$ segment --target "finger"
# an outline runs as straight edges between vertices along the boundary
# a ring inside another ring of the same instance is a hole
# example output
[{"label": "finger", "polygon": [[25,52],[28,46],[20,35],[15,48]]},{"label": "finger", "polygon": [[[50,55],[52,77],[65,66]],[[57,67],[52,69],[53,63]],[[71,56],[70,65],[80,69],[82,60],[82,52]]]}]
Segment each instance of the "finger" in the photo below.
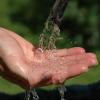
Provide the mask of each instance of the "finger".
[{"label": "finger", "polygon": [[60,64],[64,65],[62,64],[70,64],[73,63],[71,64],[77,63],[81,62],[80,61],[84,63],[88,63],[86,62],[90,63],[90,67],[91,65],[95,65],[98,64],[96,57],[96,55],[92,53],[86,53],[82,54],[80,56],[80,54],[68,56],[62,57],[59,59],[57,60],[61,63]]},{"label": "finger", "polygon": [[62,81],[63,81],[72,77],[74,77],[84,73],[88,71],[88,66],[84,64],[78,64],[70,66],[67,70],[69,70],[67,72],[65,71],[63,76],[61,80]]},{"label": "finger", "polygon": [[54,50],[52,50],[53,54],[56,56],[63,56],[72,55],[85,53],[85,50],[83,48],[77,47],[73,47],[75,48],[66,49]]},{"label": "finger", "polygon": [[[89,67],[93,66],[97,64],[97,62],[94,55],[89,53],[88,56],[88,58],[85,58],[78,61],[73,61],[70,63],[68,63],[65,65],[69,67],[64,67],[60,68],[60,71],[59,69],[57,73],[56,73],[54,78],[53,79],[53,83],[58,84],[60,83],[58,82],[63,82],[65,79],[69,77],[69,78],[74,76],[75,74],[75,76],[80,74],[86,71],[87,71],[88,67]],[[66,76],[68,77],[65,77]]]},{"label": "finger", "polygon": [[[70,67],[63,69],[65,70],[61,69],[64,70],[62,72],[64,73],[61,73],[58,75],[59,77],[57,81],[57,82],[62,82],[66,79],[71,77],[76,76],[84,72],[88,71],[88,68],[97,64],[97,60],[93,57],[93,54],[91,58],[87,57],[89,58],[80,60],[77,62],[75,62],[71,65],[69,65]],[[88,54],[88,56],[91,56],[91,54]],[[64,77],[67,76],[66,78]],[[76,66],[76,67],[75,68],[75,66]],[[60,77],[60,75],[61,75],[61,76]],[[58,80],[59,80],[60,81],[58,81]]]},{"label": "finger", "polygon": [[88,65],[88,67],[90,67],[94,66],[98,64],[98,62],[96,58],[95,54],[91,53],[87,53],[86,57],[83,59],[79,59],[81,60],[77,62],[79,63],[82,64],[80,63]]},{"label": "finger", "polygon": [[[84,64],[88,66],[89,67],[93,66],[98,64],[98,62],[96,58],[96,55],[92,53],[86,53],[86,54],[78,56],[77,56],[70,60],[74,63],[73,64],[77,63],[80,64]],[[75,59],[76,57],[76,61]]]},{"label": "finger", "polygon": [[88,68],[95,66],[97,63],[98,62],[94,59],[90,58],[88,59],[81,60],[77,63],[80,64],[85,64],[89,67]]},{"label": "finger", "polygon": [[74,77],[88,71],[88,67],[87,66],[82,64],[80,65],[81,64],[78,64],[74,65],[70,65],[72,66],[65,68],[67,69],[62,70],[62,73],[60,72],[55,75],[52,80],[53,80],[53,84],[58,84],[62,83],[67,79],[72,78],[70,77]]},{"label": "finger", "polygon": [[73,62],[78,61],[82,59],[86,59],[87,58],[87,54],[85,52],[84,54],[80,54],[68,56],[64,56],[59,59],[61,59],[60,62],[61,60],[67,63],[68,62]]}]

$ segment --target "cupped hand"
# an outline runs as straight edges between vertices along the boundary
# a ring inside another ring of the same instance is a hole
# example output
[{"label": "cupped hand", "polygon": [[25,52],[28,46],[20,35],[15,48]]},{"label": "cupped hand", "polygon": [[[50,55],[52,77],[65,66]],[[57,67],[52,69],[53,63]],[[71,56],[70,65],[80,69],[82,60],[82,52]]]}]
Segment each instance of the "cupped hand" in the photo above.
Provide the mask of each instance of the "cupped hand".
[{"label": "cupped hand", "polygon": [[92,53],[86,53],[84,49],[79,47],[70,48],[70,49],[51,50],[43,50],[40,48],[35,48],[32,44],[21,37],[15,33],[5,29],[1,28],[0,29],[0,72],[1,76],[10,81],[19,85],[24,88],[35,87],[37,87],[52,84],[56,84],[63,83],[65,80],[78,75],[89,70],[87,69],[97,64],[97,62],[96,55]]}]

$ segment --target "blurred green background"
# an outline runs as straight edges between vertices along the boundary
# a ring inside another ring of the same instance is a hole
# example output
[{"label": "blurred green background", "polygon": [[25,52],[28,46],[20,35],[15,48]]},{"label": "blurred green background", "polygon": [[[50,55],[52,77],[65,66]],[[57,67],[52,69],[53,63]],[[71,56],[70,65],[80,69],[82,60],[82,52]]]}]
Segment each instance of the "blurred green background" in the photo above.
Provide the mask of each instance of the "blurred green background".
[{"label": "blurred green background", "polygon": [[[62,22],[60,27],[61,29],[61,35],[63,38],[64,39],[57,42],[57,47],[60,48],[67,48],[76,46],[80,46],[84,47],[87,51],[91,51],[97,54],[98,60],[100,62],[100,17],[100,0],[69,0],[68,6],[65,12],[63,21]],[[55,0],[0,0],[0,27],[3,27],[13,31],[17,33],[29,41],[36,45],[38,45],[38,38],[40,33],[41,33],[44,26],[44,22],[45,22],[51,8]],[[68,85],[77,84],[90,84],[96,82],[100,80],[100,75],[99,77],[100,71],[100,65],[99,65],[94,68],[93,68],[88,72],[77,77],[66,81],[67,86]],[[11,94],[15,94],[20,92],[24,90],[21,88],[1,78],[0,79],[0,92],[8,93]],[[46,88],[51,90],[52,86],[50,86]]]}]

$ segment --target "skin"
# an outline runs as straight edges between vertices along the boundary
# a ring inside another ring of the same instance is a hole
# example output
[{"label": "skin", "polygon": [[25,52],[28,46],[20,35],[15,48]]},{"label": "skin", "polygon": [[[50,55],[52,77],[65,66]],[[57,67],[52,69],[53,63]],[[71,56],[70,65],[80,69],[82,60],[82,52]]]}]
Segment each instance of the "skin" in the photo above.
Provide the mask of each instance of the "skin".
[{"label": "skin", "polygon": [[51,84],[56,84],[63,83],[65,80],[70,78],[81,74],[88,71],[88,69],[92,66],[96,65],[97,63],[96,55],[92,53],[86,53],[84,49],[80,47],[76,47],[67,49],[51,50],[47,50],[43,51],[43,50],[39,48],[35,48],[30,42],[26,41],[26,40],[15,33],[11,31],[7,30],[3,28],[0,28],[0,75],[6,79],[26,89],[30,87],[38,87]]}]

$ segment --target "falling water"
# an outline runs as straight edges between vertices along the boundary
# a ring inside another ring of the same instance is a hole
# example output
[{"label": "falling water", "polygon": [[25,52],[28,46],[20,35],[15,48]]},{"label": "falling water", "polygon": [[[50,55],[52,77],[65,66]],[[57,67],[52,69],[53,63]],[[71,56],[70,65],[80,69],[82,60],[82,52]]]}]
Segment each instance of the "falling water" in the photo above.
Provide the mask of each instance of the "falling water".
[{"label": "falling water", "polygon": [[25,100],[39,100],[39,97],[35,89],[34,88],[32,89],[31,87],[30,89],[26,91],[25,96]]},{"label": "falling water", "polygon": [[[51,10],[50,14],[45,24],[45,26],[43,30],[43,32],[44,33],[40,34],[39,44],[39,48],[41,48],[42,50],[49,49],[47,50],[57,49],[56,46],[56,44],[55,44],[57,40],[58,40],[60,36],[60,32],[59,23],[61,22],[63,15],[64,12],[68,2],[67,0],[56,0],[52,9]],[[30,89],[26,91],[26,93],[25,100],[30,100],[31,98],[32,95],[32,99],[35,100],[39,100],[39,98],[35,89],[31,89],[30,87]],[[66,88],[62,82],[58,87],[58,90],[61,97],[61,100],[65,100],[64,95],[64,94],[66,90]],[[50,37],[48,38],[47,39],[46,34],[50,34]]]},{"label": "falling water", "polygon": [[[39,48],[41,48],[43,50],[47,49],[50,50],[57,49],[55,44],[57,40],[60,36],[60,30],[57,24],[54,23],[50,21],[49,23],[49,20],[47,20],[47,24],[46,22],[45,27],[42,34],[40,34],[39,44]],[[39,100],[39,98],[35,90],[36,89],[31,89],[30,87],[30,90],[26,91],[26,98],[24,99],[29,100],[31,99],[31,94],[33,99],[34,100]],[[60,93],[61,100],[65,100],[64,95],[64,94],[66,90],[65,86],[61,83],[58,87],[59,95]],[[49,38],[49,39],[46,38],[45,35],[48,31],[48,33],[52,33],[51,34]],[[48,40],[48,43],[46,43],[47,41]]]},{"label": "falling water", "polygon": [[[56,46],[56,41],[59,39],[60,35],[60,31],[59,26],[52,21],[48,18],[47,22],[45,23],[45,27],[42,34],[40,34],[39,44],[39,48],[42,48],[43,50],[48,49],[48,50],[57,49]],[[65,100],[64,96],[65,90],[66,92],[66,87],[61,83],[58,88],[59,93],[61,98],[61,100]],[[48,33],[51,34],[49,38],[50,39],[45,38],[47,37],[44,35]],[[48,40],[48,42],[46,41]]]}]

